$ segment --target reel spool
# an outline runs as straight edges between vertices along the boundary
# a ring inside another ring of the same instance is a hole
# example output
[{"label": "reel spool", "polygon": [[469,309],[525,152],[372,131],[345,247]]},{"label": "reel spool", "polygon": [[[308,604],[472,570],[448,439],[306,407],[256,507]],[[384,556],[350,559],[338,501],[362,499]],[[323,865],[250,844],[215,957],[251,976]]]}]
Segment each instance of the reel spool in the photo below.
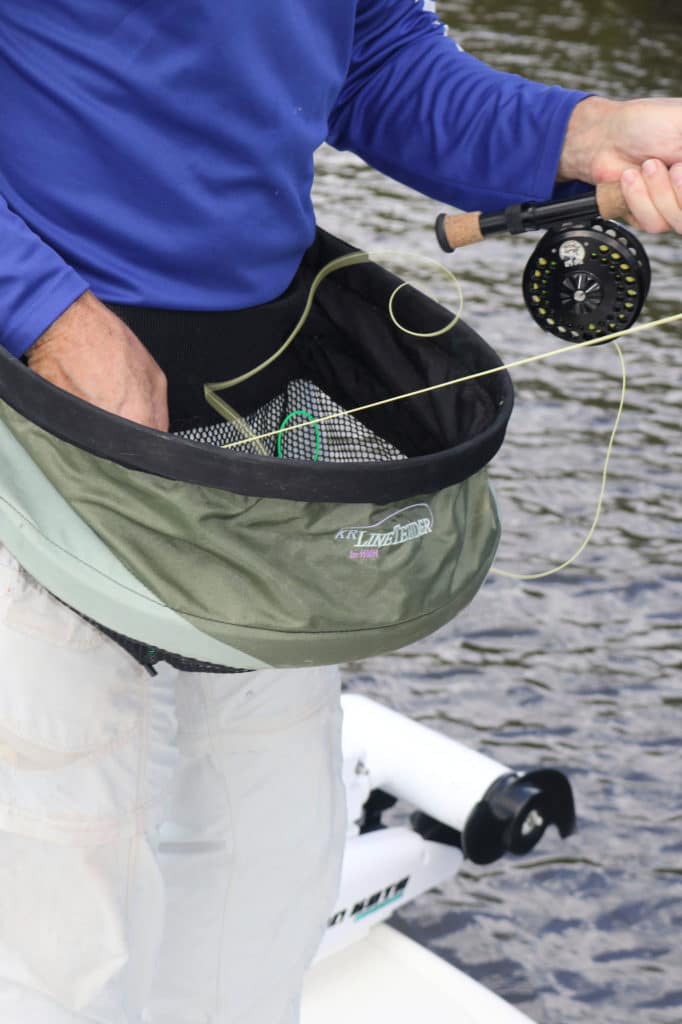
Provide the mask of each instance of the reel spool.
[{"label": "reel spool", "polygon": [[638,318],[647,295],[651,278],[649,262],[645,250],[635,236],[620,223],[594,216],[589,222],[577,225],[563,225],[550,228],[537,245],[526,266],[523,279],[523,296],[532,317],[541,328],[565,340],[577,342],[589,340],[630,327]]}]

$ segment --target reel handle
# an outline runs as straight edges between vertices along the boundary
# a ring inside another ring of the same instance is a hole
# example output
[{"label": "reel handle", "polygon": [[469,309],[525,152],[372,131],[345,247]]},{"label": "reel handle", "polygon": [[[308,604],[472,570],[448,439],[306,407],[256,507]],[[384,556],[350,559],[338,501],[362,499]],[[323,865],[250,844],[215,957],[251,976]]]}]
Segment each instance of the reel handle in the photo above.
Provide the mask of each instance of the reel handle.
[{"label": "reel handle", "polygon": [[437,218],[435,228],[438,241],[443,251],[451,252],[458,248],[481,241],[488,235],[502,233],[518,234],[523,232],[587,217],[600,216],[606,220],[623,219],[628,215],[628,211],[619,182],[601,184],[583,196],[541,204],[531,203],[509,207],[500,213],[484,214],[477,212],[448,215],[442,214]]}]

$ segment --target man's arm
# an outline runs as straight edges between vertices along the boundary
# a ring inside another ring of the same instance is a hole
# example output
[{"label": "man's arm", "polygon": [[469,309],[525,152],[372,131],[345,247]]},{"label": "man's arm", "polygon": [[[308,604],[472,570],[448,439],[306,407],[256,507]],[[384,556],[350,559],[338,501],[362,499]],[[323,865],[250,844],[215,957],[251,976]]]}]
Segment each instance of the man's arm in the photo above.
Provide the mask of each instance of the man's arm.
[{"label": "man's arm", "polygon": [[446,36],[434,17],[413,0],[359,0],[352,60],[348,75],[330,118],[328,141],[334,146],[352,150],[377,169],[427,195],[463,209],[494,210],[509,203],[548,199],[554,191],[562,142],[573,110],[588,94],[531,82],[517,75],[499,72],[459,49],[454,40]]},{"label": "man's arm", "polygon": [[14,212],[0,195],[0,237],[2,241],[0,248],[0,343],[16,356],[22,355],[33,341],[73,302],[87,289],[87,283]]},{"label": "man's arm", "polygon": [[0,342],[15,356],[25,355],[31,368],[56,385],[108,411],[161,430],[168,428],[165,376],[141,343],[129,329],[87,290],[87,283],[13,211],[0,196],[0,236],[3,244],[0,250]]},{"label": "man's arm", "polygon": [[592,183],[621,179],[633,221],[648,231],[681,230],[682,100],[609,101],[583,93],[535,83],[515,75],[498,72],[458,49],[454,41],[443,36],[432,16],[411,0],[359,0],[354,54],[349,74],[331,117],[329,141],[340,148],[350,148],[380,170],[430,196],[463,208],[489,211],[509,203],[550,198],[558,185],[565,192],[566,181]]}]

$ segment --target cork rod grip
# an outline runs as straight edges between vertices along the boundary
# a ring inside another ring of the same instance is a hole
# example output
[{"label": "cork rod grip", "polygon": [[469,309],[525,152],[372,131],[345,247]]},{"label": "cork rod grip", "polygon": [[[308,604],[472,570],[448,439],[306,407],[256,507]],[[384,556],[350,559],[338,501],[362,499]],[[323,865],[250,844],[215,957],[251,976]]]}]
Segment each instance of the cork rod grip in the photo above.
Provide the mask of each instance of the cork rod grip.
[{"label": "cork rod grip", "polygon": [[613,183],[605,183],[597,185],[596,190],[596,195],[597,203],[600,215],[605,219],[624,220],[629,214],[629,210],[625,202],[621,187],[617,181]]},{"label": "cork rod grip", "polygon": [[[441,247],[448,252],[480,241],[484,238],[480,226],[480,212],[448,215],[442,214],[437,218],[436,231]],[[619,182],[599,184],[596,188],[596,200],[599,213],[604,219],[624,220],[629,213]]]},{"label": "cork rod grip", "polygon": [[436,234],[441,248],[447,252],[451,252],[461,247],[484,240],[480,227],[480,211],[468,213],[448,215],[440,214],[436,221]]}]

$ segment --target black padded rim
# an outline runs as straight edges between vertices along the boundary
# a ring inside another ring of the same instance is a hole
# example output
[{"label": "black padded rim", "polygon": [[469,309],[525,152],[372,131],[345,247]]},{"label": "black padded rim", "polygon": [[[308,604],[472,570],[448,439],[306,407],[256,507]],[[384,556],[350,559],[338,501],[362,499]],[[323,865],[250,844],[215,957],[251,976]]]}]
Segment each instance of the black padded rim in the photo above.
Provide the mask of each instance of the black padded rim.
[{"label": "black padded rim", "polygon": [[[513,389],[508,373],[501,370],[498,411],[493,423],[473,439],[437,453],[391,462],[320,463],[228,452],[148,428],[104,411],[52,385],[0,347],[0,398],[26,419],[60,439],[94,455],[128,468],[165,478],[250,496],[321,502],[382,503],[440,490],[474,475],[492,459],[502,444],[513,403]],[[482,341],[491,365],[500,365],[497,355]]]}]

